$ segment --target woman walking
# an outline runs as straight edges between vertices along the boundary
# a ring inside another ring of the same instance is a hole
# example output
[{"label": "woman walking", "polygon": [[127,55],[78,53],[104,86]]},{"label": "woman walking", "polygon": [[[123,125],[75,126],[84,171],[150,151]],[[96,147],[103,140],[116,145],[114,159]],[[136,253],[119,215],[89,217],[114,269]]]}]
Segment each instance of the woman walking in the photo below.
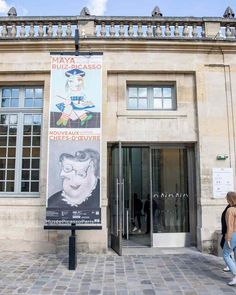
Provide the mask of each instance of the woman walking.
[{"label": "woman walking", "polygon": [[[225,236],[227,231],[226,216],[227,209],[231,206],[228,204],[222,213],[221,218],[221,226],[222,238],[220,244],[220,245],[222,249],[222,251],[225,243]],[[226,272],[229,272],[230,271],[227,265],[223,270]],[[231,255],[230,257],[232,258]]]},{"label": "woman walking", "polygon": [[231,259],[230,254],[233,250],[234,252],[234,256],[236,259],[236,193],[234,192],[228,192],[226,196],[227,203],[231,206],[227,209],[226,214],[226,219],[227,231],[225,237],[225,241],[223,249],[223,257],[226,263],[234,277],[233,278],[228,284],[232,286],[236,284],[236,266],[233,260]]}]

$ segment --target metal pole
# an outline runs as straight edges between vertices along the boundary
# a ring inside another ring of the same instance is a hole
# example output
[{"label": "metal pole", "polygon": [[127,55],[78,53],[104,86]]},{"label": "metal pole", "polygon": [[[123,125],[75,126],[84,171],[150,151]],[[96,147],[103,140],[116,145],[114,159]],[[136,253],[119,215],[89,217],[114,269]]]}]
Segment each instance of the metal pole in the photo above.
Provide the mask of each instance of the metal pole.
[{"label": "metal pole", "polygon": [[79,46],[80,48],[79,44],[80,46],[79,41],[79,31],[77,27],[75,30],[75,38],[74,36],[75,44],[75,55],[79,55]]},{"label": "metal pole", "polygon": [[77,261],[76,244],[76,240],[75,227],[75,223],[72,223],[71,226],[71,236],[69,238],[69,265],[68,269],[71,270],[75,270],[77,265]]}]

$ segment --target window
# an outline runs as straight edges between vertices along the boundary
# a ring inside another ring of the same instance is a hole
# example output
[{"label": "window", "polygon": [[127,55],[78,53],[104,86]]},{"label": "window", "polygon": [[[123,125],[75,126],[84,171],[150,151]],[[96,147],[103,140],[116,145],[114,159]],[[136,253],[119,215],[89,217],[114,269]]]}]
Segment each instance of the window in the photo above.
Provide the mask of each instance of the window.
[{"label": "window", "polygon": [[42,110],[43,102],[43,87],[2,87],[0,90],[0,193],[16,193],[33,194],[39,192],[40,151]]},{"label": "window", "polygon": [[128,109],[150,109],[167,110],[171,110],[176,109],[175,88],[173,85],[168,85],[164,86],[147,86],[149,87],[141,86],[128,86]]}]

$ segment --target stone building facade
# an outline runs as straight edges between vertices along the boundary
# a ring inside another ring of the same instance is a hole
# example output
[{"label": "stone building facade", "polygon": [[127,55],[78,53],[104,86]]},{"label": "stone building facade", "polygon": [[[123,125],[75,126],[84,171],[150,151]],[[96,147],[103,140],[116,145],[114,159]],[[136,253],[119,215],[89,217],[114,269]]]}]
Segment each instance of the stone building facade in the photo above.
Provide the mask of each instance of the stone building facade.
[{"label": "stone building facade", "polygon": [[[48,112],[50,92],[50,52],[73,52],[75,48],[74,36],[76,27],[80,33],[80,52],[103,52],[102,103],[102,162],[101,185],[102,230],[79,231],[77,236],[78,250],[93,252],[103,252],[112,246],[115,188],[115,167],[121,165],[124,182],[123,188],[124,196],[121,216],[123,240],[119,247],[140,244],[153,247],[195,246],[202,251],[212,251],[216,244],[216,231],[220,229],[220,216],[226,204],[225,198],[214,195],[213,170],[221,168],[223,172],[231,171],[235,180],[236,150],[235,134],[236,112],[236,64],[235,19],[229,18],[160,17],[97,17],[85,15],[76,17],[0,17],[0,53],[1,121],[0,146],[1,150],[0,209],[0,249],[18,251],[55,252],[67,246],[68,232],[57,230],[44,230],[47,175],[47,152]],[[24,141],[24,125],[19,117],[23,114],[41,116],[38,123],[41,127],[40,144],[35,143],[28,144],[36,153],[29,158],[35,160],[35,186],[31,192],[22,186],[20,179],[24,168],[18,158],[22,159],[16,141]],[[133,232],[132,221],[136,223],[132,195],[137,191],[144,204],[151,194],[153,207],[156,202],[155,214],[151,215],[151,233],[144,235],[147,230],[147,216],[143,207],[141,219],[142,224],[141,233]],[[24,96],[25,89],[34,89],[35,97],[43,101],[31,111],[21,104],[17,109],[14,103],[15,95]],[[118,154],[120,148],[123,162],[119,164]],[[235,190],[235,181],[231,184]],[[5,94],[10,102],[6,102]]]}]

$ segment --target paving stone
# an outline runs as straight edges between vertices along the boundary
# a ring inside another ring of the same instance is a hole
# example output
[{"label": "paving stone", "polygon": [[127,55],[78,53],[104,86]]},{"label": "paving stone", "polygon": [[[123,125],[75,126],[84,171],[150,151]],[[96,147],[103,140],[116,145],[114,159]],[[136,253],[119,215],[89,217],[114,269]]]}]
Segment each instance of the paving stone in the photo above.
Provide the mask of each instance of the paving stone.
[{"label": "paving stone", "polygon": [[43,254],[3,252],[0,253],[0,294],[7,295],[16,294],[45,295],[73,295],[82,294],[94,295],[99,294],[106,295],[139,295],[143,294],[174,295],[213,295],[236,294],[236,288],[228,286],[227,283],[231,279],[231,275],[222,271],[224,263],[222,258],[200,253],[196,251],[188,251],[182,254],[132,255],[119,256],[108,254],[95,255],[81,254],[78,257],[78,265],[75,271],[68,271],[68,257],[65,255]]},{"label": "paving stone", "polygon": [[152,289],[144,289],[143,292],[143,294],[148,295],[155,295],[155,291]]}]

